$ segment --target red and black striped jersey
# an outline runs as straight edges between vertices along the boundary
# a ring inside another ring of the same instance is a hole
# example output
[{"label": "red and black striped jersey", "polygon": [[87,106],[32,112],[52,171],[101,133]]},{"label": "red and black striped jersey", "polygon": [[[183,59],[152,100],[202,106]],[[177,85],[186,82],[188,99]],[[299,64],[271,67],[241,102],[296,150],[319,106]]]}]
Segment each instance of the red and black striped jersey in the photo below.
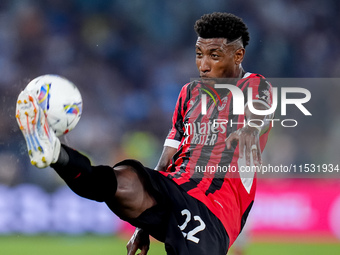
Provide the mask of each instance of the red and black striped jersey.
[{"label": "red and black striped jersey", "polygon": [[[204,203],[222,222],[229,236],[231,245],[237,237],[243,226],[254,200],[256,185],[256,173],[244,176],[238,172],[242,165],[245,165],[245,161],[239,158],[239,150],[237,142],[232,144],[232,148],[228,149],[225,141],[229,134],[244,126],[247,122],[244,115],[234,114],[234,104],[233,100],[238,99],[228,89],[206,84],[199,81],[193,81],[183,86],[178,98],[172,121],[172,126],[164,145],[177,148],[177,152],[172,159],[171,163],[166,172],[161,172],[175,182],[190,195]],[[260,102],[270,108],[272,104],[272,87],[262,75],[248,73],[241,79],[234,81],[233,85],[239,88],[244,97],[244,106],[248,104],[247,90],[252,87],[252,101]],[[265,146],[270,128],[260,136],[261,151]]]}]

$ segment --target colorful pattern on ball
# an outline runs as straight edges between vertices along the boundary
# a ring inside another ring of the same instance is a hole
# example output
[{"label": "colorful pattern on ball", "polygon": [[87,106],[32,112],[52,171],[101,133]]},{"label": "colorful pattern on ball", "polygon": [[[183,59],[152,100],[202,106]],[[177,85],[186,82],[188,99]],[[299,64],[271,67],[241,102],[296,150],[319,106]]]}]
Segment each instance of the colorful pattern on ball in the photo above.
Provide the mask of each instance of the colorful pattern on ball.
[{"label": "colorful pattern on ball", "polygon": [[64,105],[64,108],[67,114],[81,114],[82,110],[82,103],[80,102],[75,104],[69,105]]},{"label": "colorful pattern on ball", "polygon": [[41,107],[42,107],[45,113],[49,108],[49,102],[50,96],[49,92],[51,87],[51,83],[48,83],[41,86],[40,92],[38,96],[38,102],[40,106]]}]

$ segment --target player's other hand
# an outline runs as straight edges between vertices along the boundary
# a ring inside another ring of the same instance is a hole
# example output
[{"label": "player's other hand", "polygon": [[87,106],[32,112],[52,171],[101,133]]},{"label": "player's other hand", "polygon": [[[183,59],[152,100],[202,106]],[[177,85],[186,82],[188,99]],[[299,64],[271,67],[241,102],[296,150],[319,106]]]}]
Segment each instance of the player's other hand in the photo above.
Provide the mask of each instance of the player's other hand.
[{"label": "player's other hand", "polygon": [[257,166],[261,165],[262,163],[261,151],[260,147],[259,138],[259,130],[256,128],[250,126],[246,126],[232,133],[227,137],[226,142],[227,148],[230,149],[233,141],[237,141],[239,144],[239,157],[242,158],[245,156],[247,166],[248,165],[250,165],[250,155],[252,154],[254,164]]},{"label": "player's other hand", "polygon": [[141,255],[146,255],[148,252],[150,245],[150,243],[149,234],[137,227],[134,233],[127,244],[127,255],[135,255],[138,249],[139,249],[142,251],[138,254]]}]

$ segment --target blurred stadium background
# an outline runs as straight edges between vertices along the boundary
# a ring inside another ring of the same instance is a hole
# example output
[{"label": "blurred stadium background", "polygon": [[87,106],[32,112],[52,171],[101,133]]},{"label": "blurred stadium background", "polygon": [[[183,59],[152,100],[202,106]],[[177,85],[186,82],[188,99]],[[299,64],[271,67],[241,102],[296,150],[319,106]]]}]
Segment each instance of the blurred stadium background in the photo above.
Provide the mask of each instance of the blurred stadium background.
[{"label": "blurred stadium background", "polygon": [[[89,155],[95,164],[112,164],[124,158],[135,158],[150,166],[155,166],[161,151],[163,142],[169,128],[172,112],[181,86],[196,76],[194,45],[196,38],[193,28],[194,21],[203,14],[214,11],[227,11],[242,17],[249,27],[251,39],[243,66],[247,70],[275,78],[310,78],[302,84],[313,92],[310,106],[314,115],[301,121],[296,129],[273,128],[264,157],[266,162],[274,164],[339,164],[340,136],[339,100],[340,46],[340,2],[336,0],[277,0],[269,1],[189,0],[185,1],[93,0],[1,0],[0,5],[0,233],[1,254],[53,254],[51,250],[59,250],[58,254],[94,254],[97,250],[102,254],[124,254],[126,239],[133,229],[115,217],[104,205],[81,199],[72,193],[51,169],[37,170],[29,164],[25,143],[15,121],[15,103],[18,93],[32,79],[40,75],[50,73],[63,75],[76,83],[83,96],[84,108],[82,119],[74,131],[62,139],[70,145]],[[339,250],[340,228],[340,172],[332,175],[295,175],[287,174],[259,179],[258,194],[247,233],[246,254],[316,254],[334,254]],[[152,243],[157,248],[150,254],[165,254],[160,243]],[[117,244],[121,250],[114,251]]]}]

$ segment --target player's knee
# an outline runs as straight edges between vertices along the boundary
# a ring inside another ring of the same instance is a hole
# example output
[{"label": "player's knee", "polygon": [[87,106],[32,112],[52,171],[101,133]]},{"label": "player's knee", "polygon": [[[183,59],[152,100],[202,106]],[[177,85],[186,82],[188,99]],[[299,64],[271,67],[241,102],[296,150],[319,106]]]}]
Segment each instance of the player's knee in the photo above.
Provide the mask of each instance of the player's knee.
[{"label": "player's knee", "polygon": [[114,170],[117,180],[117,184],[116,197],[118,198],[122,197],[126,198],[133,197],[137,197],[141,195],[141,194],[144,190],[143,182],[137,173],[137,171],[131,166],[124,165],[116,167],[115,166]]},{"label": "player's knee", "polygon": [[136,217],[140,214],[145,210],[151,207],[156,204],[156,203],[152,196],[147,190],[145,186],[144,181],[140,175],[138,175],[137,170],[130,166],[124,165],[114,167],[114,171],[117,179],[117,188],[115,196],[115,200],[119,203],[121,208],[132,218]]}]

